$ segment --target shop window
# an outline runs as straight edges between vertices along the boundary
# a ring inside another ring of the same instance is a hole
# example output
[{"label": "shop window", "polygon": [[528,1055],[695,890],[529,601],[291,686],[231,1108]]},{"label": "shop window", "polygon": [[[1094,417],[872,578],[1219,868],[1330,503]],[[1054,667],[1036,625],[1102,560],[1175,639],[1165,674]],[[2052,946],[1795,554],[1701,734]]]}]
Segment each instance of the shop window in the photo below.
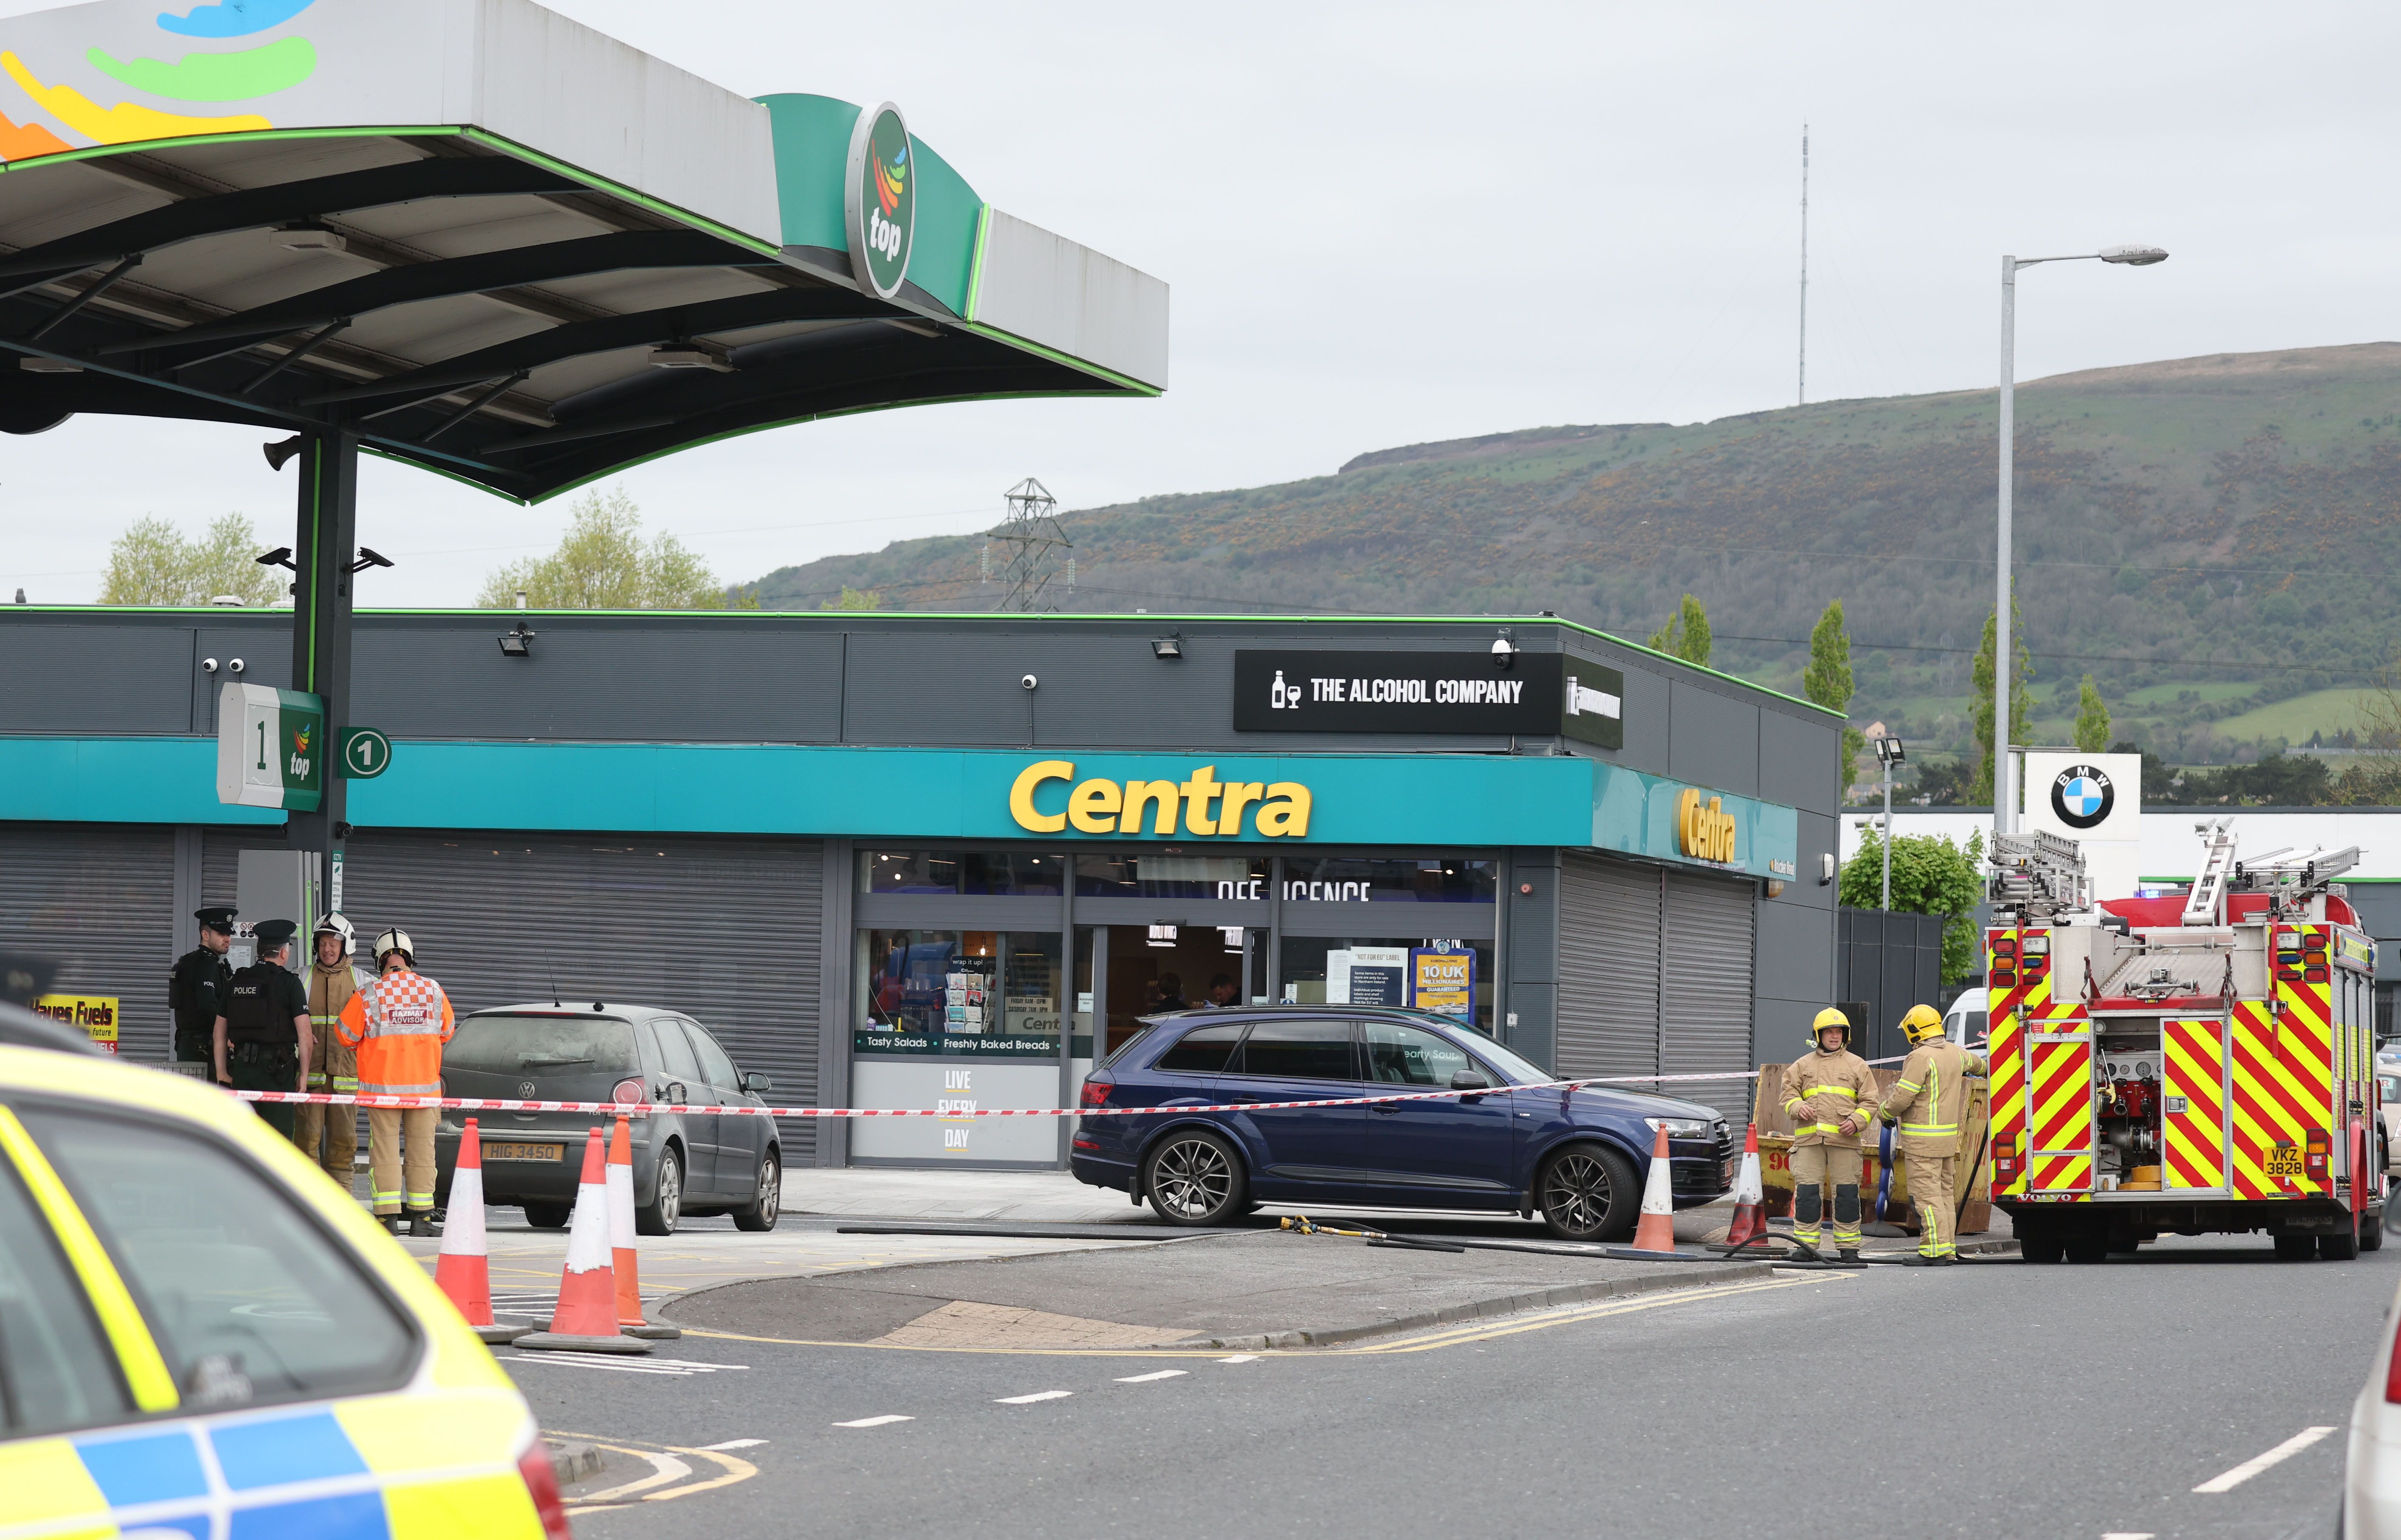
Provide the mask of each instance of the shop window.
[{"label": "shop window", "polygon": [[1255,858],[1129,852],[1079,854],[1075,858],[1077,894],[1080,897],[1189,899],[1221,901],[1266,901],[1269,896],[1269,862],[1264,856]]},{"label": "shop window", "polygon": [[1061,896],[1066,868],[1064,855],[998,851],[919,850],[915,851],[863,851],[858,855],[860,890],[872,893],[993,896]]},{"label": "shop window", "polygon": [[1343,857],[1287,858],[1283,864],[1283,899],[1290,902],[1490,903],[1494,902],[1497,862],[1452,858],[1394,859]]},{"label": "shop window", "polygon": [[1385,937],[1340,939],[1286,936],[1282,942],[1278,998],[1290,1003],[1375,1005],[1435,1011],[1489,1035],[1492,1032],[1492,943],[1488,941]]},{"label": "shop window", "polygon": [[1023,1059],[1057,1056],[1065,977],[1061,939],[1056,932],[1010,932],[916,929],[872,929],[860,932],[860,985],[854,1042],[856,1052]]}]

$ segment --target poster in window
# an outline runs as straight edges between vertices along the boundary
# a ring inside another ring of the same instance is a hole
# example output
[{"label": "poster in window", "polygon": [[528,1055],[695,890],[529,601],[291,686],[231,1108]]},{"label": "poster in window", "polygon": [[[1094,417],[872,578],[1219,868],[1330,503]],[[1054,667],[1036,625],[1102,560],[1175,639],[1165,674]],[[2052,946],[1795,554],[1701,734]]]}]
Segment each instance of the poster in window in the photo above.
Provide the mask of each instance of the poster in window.
[{"label": "poster in window", "polygon": [[1410,950],[1410,1004],[1418,1009],[1452,1016],[1471,1024],[1475,1021],[1475,955],[1471,949],[1418,948]]}]

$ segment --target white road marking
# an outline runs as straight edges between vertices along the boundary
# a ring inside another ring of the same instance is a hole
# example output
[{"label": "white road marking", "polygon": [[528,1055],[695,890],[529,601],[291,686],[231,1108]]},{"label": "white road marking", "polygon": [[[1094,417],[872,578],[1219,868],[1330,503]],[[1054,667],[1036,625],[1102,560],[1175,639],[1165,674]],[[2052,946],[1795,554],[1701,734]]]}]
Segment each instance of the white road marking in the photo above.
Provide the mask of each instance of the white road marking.
[{"label": "white road marking", "polygon": [[1119,1378],[1117,1382],[1125,1383],[1141,1383],[1160,1381],[1170,1378],[1184,1376],[1187,1371],[1177,1369],[1166,1369],[1140,1375]]},{"label": "white road marking", "polygon": [[770,1441],[761,1438],[737,1438],[700,1447],[703,1451],[731,1451],[765,1445]]},{"label": "white road marking", "polygon": [[2312,1426],[2271,1449],[2192,1489],[2194,1493],[2220,1493],[2230,1491],[2296,1454],[2337,1430],[2332,1426]]},{"label": "white road marking", "polygon": [[691,1476],[691,1466],[671,1454],[634,1451],[653,1466],[653,1474],[636,1481],[575,1498],[577,1504],[606,1502],[632,1495]]},{"label": "white road marking", "polygon": [[1214,1360],[1226,1364],[1240,1364],[1256,1361],[1260,1355],[1253,1354],[1238,1354]]},{"label": "white road marking", "polygon": [[[895,1414],[885,1414],[853,1421],[837,1423],[831,1425],[849,1428],[870,1428],[911,1421],[912,1417]],[[746,1447],[765,1442],[758,1439],[735,1440],[726,1445],[707,1446],[713,1449]]]},{"label": "white road marking", "polygon": [[2156,1536],[2149,1533],[2134,1533],[2112,1532],[2102,1535],[2099,1540],[2156,1540]]},{"label": "white road marking", "polygon": [[1025,1405],[1069,1397],[1073,1393],[1068,1391],[1057,1390],[1032,1394],[1016,1397],[997,1398],[995,1404],[1011,1405]]},{"label": "white road marking", "polygon": [[748,1366],[713,1364],[667,1358],[622,1358],[568,1353],[520,1352],[510,1355],[504,1363],[543,1363],[597,1368],[616,1371],[684,1377],[724,1370],[748,1370]]}]

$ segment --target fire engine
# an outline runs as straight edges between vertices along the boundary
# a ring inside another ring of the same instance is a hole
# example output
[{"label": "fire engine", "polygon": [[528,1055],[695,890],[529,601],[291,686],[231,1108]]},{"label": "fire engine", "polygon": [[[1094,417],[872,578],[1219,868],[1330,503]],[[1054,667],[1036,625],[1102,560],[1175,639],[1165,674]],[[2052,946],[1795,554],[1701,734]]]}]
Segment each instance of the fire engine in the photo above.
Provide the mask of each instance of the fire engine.
[{"label": "fire engine", "polygon": [[2280,851],[2242,861],[2228,820],[2199,823],[2204,859],[2187,893],[2092,902],[2083,860],[2074,842],[2042,832],[1998,835],[1993,854],[1994,926],[1986,932],[1993,1201],[2009,1213],[2026,1260],[2096,1262],[2163,1234],[2268,1232],[2281,1259],[2347,1259],[2381,1245],[2385,1180],[2374,1052],[2374,946],[2335,878],[2357,861],[2358,849]]}]

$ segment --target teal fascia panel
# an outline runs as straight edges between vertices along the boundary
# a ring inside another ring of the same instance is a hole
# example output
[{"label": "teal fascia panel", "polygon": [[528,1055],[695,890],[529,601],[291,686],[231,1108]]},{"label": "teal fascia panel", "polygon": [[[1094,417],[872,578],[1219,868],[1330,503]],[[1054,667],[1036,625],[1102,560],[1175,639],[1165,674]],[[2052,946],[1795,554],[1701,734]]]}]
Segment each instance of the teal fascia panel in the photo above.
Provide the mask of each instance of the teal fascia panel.
[{"label": "teal fascia panel", "polygon": [[1589,846],[1696,868],[1782,880],[1794,876],[1797,859],[1797,812],[1790,807],[1699,788],[1704,803],[1716,799],[1720,811],[1736,818],[1736,860],[1726,863],[1696,860],[1683,854],[1678,843],[1677,805],[1690,785],[1595,761],[1597,777]]},{"label": "teal fascia panel", "polygon": [[[841,253],[850,250],[844,213],[845,177],[851,138],[861,106],[817,95],[786,93],[755,99],[769,109],[784,247],[813,247]],[[918,158],[915,219],[907,280],[957,314],[966,313],[982,199],[947,160],[913,134],[911,142]]]},{"label": "teal fascia panel", "polygon": [[916,225],[907,271],[908,280],[959,315],[966,315],[982,202],[974,190],[936,150],[912,135],[911,144],[917,158],[919,180],[915,204]]},{"label": "teal fascia panel", "polygon": [[[1583,757],[1416,754],[1237,755],[778,746],[401,741],[384,776],[350,783],[348,818],[362,827],[599,831],[1124,843],[1161,838],[1145,834],[1032,833],[1013,821],[1008,794],[1018,775],[1037,760],[1067,761],[1070,779],[1043,781],[1034,798],[1037,814],[1063,813],[1070,785],[1087,779],[1185,781],[1205,764],[1219,782],[1297,782],[1310,789],[1312,811],[1306,845],[1590,847],[1759,877],[1792,875],[1798,820],[1792,808],[1710,791],[1737,820],[1736,860],[1724,866],[1689,860],[1676,847],[1675,805],[1686,786]],[[0,820],[255,824],[281,821],[276,810],[223,806],[214,800],[215,741],[201,738],[0,739]],[[1171,836],[1181,845],[1257,839],[1249,818],[1242,835]]]},{"label": "teal fascia panel", "polygon": [[844,226],[844,179],[851,133],[862,109],[857,104],[817,95],[786,93],[757,98],[769,111],[784,246],[814,246],[844,253],[850,248]]},{"label": "teal fascia panel", "polygon": [[0,738],[0,820],[135,822],[229,825],[279,825],[286,819],[281,809],[221,804],[216,798],[216,741],[212,738]]}]

